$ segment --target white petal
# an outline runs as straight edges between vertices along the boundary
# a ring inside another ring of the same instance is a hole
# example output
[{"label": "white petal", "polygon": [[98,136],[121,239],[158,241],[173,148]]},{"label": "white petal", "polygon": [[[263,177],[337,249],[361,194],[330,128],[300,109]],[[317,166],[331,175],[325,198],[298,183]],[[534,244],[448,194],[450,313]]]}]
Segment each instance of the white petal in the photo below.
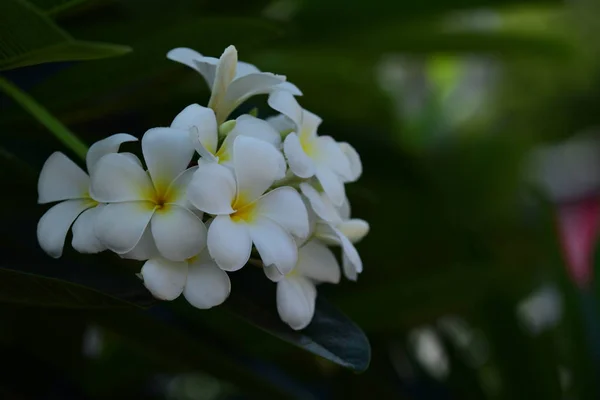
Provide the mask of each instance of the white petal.
[{"label": "white petal", "polygon": [[106,205],[98,216],[96,223],[96,234],[100,240],[106,247],[119,254],[127,253],[133,249],[139,242],[146,227],[149,223],[154,211],[153,204],[148,202],[126,202],[124,203],[115,203]]},{"label": "white petal", "polygon": [[313,210],[320,219],[336,224],[342,222],[339,213],[327,195],[323,193],[319,193],[314,187],[307,183],[304,182],[299,185],[303,195],[308,199]]},{"label": "white petal", "polygon": [[260,198],[256,204],[256,210],[257,214],[268,218],[274,221],[293,235],[297,237],[304,238],[308,236],[309,230],[309,222],[306,208],[298,192],[290,187],[282,187],[269,192]]},{"label": "white petal", "polygon": [[151,220],[151,230],[157,247],[161,255],[165,258],[174,261],[182,261],[192,257],[200,253],[204,248],[206,244],[206,228],[202,221],[193,213],[186,209],[176,205],[165,205],[163,208],[156,211]]},{"label": "white petal", "polygon": [[269,95],[268,102],[269,106],[275,110],[286,116],[293,121],[296,126],[296,132],[298,133],[302,124],[302,109],[292,94],[285,90],[277,90]]},{"label": "white petal", "polygon": [[270,124],[275,130],[281,134],[283,132],[290,132],[295,130],[295,124],[289,118],[282,114],[278,114],[278,115],[266,118],[266,122]]},{"label": "white petal", "polygon": [[326,243],[332,243],[341,245],[343,253],[343,257],[347,259],[343,261],[343,267],[346,277],[352,280],[356,280],[356,273],[361,273],[363,268],[362,261],[354,245],[339,230],[327,224],[319,223],[318,222],[315,234],[317,238],[321,239]]},{"label": "white petal", "polygon": [[307,110],[303,109],[302,112],[302,125],[300,135],[316,136],[316,133],[318,128],[322,122],[321,118],[315,114]]},{"label": "white petal", "polygon": [[191,204],[187,198],[187,192],[189,184],[198,168],[199,167],[193,167],[188,169],[183,172],[173,181],[169,187],[165,196],[165,202],[168,204],[176,204],[186,208],[192,208]]},{"label": "white petal", "polygon": [[239,136],[235,139],[233,146],[234,169],[236,178],[237,190],[237,201],[243,201],[243,205],[255,200],[267,190],[273,183],[277,179],[282,177],[281,168],[285,163],[281,152],[268,143],[251,137]]},{"label": "white petal", "polygon": [[263,270],[268,279],[269,279],[274,282],[278,282],[285,278],[285,275],[280,272],[274,265],[264,265]]},{"label": "white petal", "polygon": [[145,261],[150,259],[160,257],[160,256],[152,235],[150,223],[145,229],[139,241],[132,250],[125,253],[119,255],[121,258],[137,260],[141,260]]},{"label": "white petal", "polygon": [[106,246],[96,237],[95,228],[96,220],[105,205],[98,205],[83,212],[76,220],[72,227],[73,236],[72,241],[72,246],[77,252],[91,254],[100,252],[106,250]]},{"label": "white petal", "polygon": [[188,199],[192,205],[202,211],[215,215],[230,214],[234,211],[231,206],[235,198],[236,190],[236,186],[235,179],[232,173],[228,168],[218,164],[212,163],[208,163],[199,165],[188,186],[187,193]]},{"label": "white petal", "polygon": [[175,262],[159,258],[155,258],[147,261],[142,268],[141,273],[144,284],[154,297],[163,300],[174,300],[182,293],[186,281],[188,270],[187,262]]},{"label": "white petal", "polygon": [[193,126],[195,129],[192,143],[195,147],[199,141],[209,152],[214,154],[217,148],[218,134],[218,130],[216,118],[213,110],[209,108],[203,107],[197,104],[193,104],[188,106],[176,116],[171,125],[172,128],[184,130],[190,130]]},{"label": "white petal", "polygon": [[237,78],[254,73],[259,73],[261,72],[257,67],[252,64],[244,62],[238,61],[236,72],[236,78]]},{"label": "white petal", "polygon": [[211,91],[212,91],[208,106],[214,110],[216,114],[218,122],[222,122],[226,119],[227,115],[222,115],[221,110],[224,106],[226,96],[230,85],[235,78],[237,65],[237,51],[234,46],[230,46],[225,49],[218,62],[215,77]]},{"label": "white petal", "polygon": [[236,119],[236,124],[233,130],[229,133],[228,137],[236,138],[239,135],[243,135],[256,138],[272,144],[273,146],[278,147],[281,145],[281,136],[270,124],[265,121],[249,115],[242,115]]},{"label": "white petal", "polygon": [[361,160],[359,155],[357,151],[348,143],[344,142],[340,142],[339,145],[342,151],[347,158],[350,166],[350,174],[348,178],[347,182],[354,182],[359,179],[362,174],[363,169]]},{"label": "white petal", "polygon": [[133,162],[141,168],[143,169],[144,168],[141,161],[140,160],[135,154],[128,152],[122,152],[118,154],[120,154],[127,157],[129,160]]},{"label": "white petal", "polygon": [[230,85],[222,105],[223,108],[222,113],[217,112],[219,120],[223,120],[238,106],[246,100],[254,95],[270,93],[276,87],[286,79],[270,73],[253,73],[235,79]]},{"label": "white petal", "polygon": [[203,252],[198,258],[189,264],[188,274],[186,284],[183,292],[184,296],[191,305],[200,309],[208,309],[224,302],[227,298],[231,290],[231,284],[227,273],[220,269],[212,259],[208,256],[207,252]]},{"label": "white petal", "polygon": [[147,173],[127,156],[122,154],[112,153],[101,158],[97,163],[91,175],[91,195],[95,200],[106,203],[130,201],[145,200],[151,200],[154,196],[154,189],[151,181]]},{"label": "white petal", "polygon": [[121,143],[137,141],[139,139],[129,134],[121,133],[119,134],[115,134],[93,144],[89,149],[86,155],[86,164],[87,168],[90,173],[100,158],[107,154],[118,152]]},{"label": "white petal", "polygon": [[311,178],[315,173],[315,167],[314,162],[306,153],[302,147],[298,136],[294,133],[290,133],[285,137],[283,148],[290,168],[294,174],[301,178]]},{"label": "white petal", "polygon": [[148,170],[155,188],[158,193],[163,194],[174,179],[186,170],[193,156],[194,152],[190,139],[188,131],[184,130],[169,128],[154,128],[147,131],[142,138],[142,149]]},{"label": "white petal", "polygon": [[301,90],[295,85],[290,82],[281,82],[277,87],[277,89],[284,90],[290,92],[292,95],[297,96],[301,96],[302,94]]},{"label": "white petal", "polygon": [[351,212],[351,208],[350,203],[347,197],[343,201],[342,205],[337,208],[337,210],[342,220],[345,220],[350,219]]},{"label": "white petal", "polygon": [[204,57],[200,53],[192,49],[188,48],[174,48],[167,53],[167,58],[172,60],[183,64],[195,69],[194,60],[200,60]]},{"label": "white petal", "polygon": [[243,267],[247,262],[250,256],[252,245],[251,237],[245,224],[238,224],[233,222],[229,216],[217,216],[210,225],[208,231],[207,246],[211,256],[220,268],[226,271],[236,271]]},{"label": "white petal", "polygon": [[345,198],[345,191],[344,184],[340,176],[327,167],[319,167],[316,171],[316,176],[324,191],[335,206],[339,206],[342,205]]},{"label": "white petal", "polygon": [[83,211],[91,206],[91,202],[84,200],[69,200],[60,203],[49,209],[40,219],[37,226],[37,237],[41,248],[52,257],[58,258],[62,255],[65,239],[68,231],[73,222]]},{"label": "white petal", "polygon": [[59,152],[54,152],[45,162],[40,173],[38,184],[38,203],[42,204],[52,202],[86,197],[89,189],[89,177],[84,171],[65,155]]},{"label": "white petal", "polygon": [[324,166],[328,168],[344,179],[344,181],[348,181],[352,174],[350,163],[346,155],[342,151],[340,146],[334,139],[329,136],[321,136],[316,139],[316,145],[318,149],[319,159],[319,166]]},{"label": "white petal", "polygon": [[363,239],[368,233],[370,228],[368,223],[364,220],[360,219],[351,219],[340,223],[337,227],[344,236],[346,236],[351,243],[356,243]]},{"label": "white petal", "polygon": [[298,257],[298,250],[295,242],[293,238],[288,232],[275,222],[267,218],[258,218],[248,225],[248,229],[253,242],[264,264],[268,266],[273,265],[284,275],[288,273],[295,267]]},{"label": "white petal", "polygon": [[297,330],[304,329],[310,322],[314,316],[315,302],[317,294],[315,286],[307,279],[299,277],[285,279],[277,283],[277,289],[276,293],[277,303],[277,309],[281,319],[289,325],[292,329]]},{"label": "white petal", "polygon": [[358,277],[358,274],[357,269],[355,263],[351,262],[349,258],[346,254],[347,253],[343,253],[342,256],[342,263],[344,274],[346,278],[352,281],[356,281]]},{"label": "white petal", "polygon": [[299,274],[318,282],[338,283],[340,280],[340,268],[334,254],[323,243],[316,239],[313,239],[304,244],[298,251],[298,262],[296,268]]}]

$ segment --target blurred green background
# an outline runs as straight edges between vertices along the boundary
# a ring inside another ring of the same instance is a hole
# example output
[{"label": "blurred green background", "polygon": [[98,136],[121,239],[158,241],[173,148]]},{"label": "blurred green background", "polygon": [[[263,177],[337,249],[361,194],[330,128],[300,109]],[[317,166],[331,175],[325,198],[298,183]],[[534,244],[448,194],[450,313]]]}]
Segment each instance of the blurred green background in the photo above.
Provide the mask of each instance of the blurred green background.
[{"label": "blurred green background", "polygon": [[[165,126],[188,104],[208,102],[209,90],[197,73],[164,57],[172,47],[189,47],[216,58],[230,43],[237,47],[240,59],[267,71],[285,75],[303,91],[300,104],[325,119],[319,131],[352,144],[362,156],[364,175],[347,189],[354,215],[371,223],[371,233],[357,246],[366,267],[356,283],[320,287],[320,293],[364,330],[373,349],[370,367],[360,375],[271,336],[234,315],[227,306],[200,312],[178,301],[168,307],[154,304],[134,276],[141,266],[110,255],[84,256],[66,249],[62,260],[48,258],[37,246],[34,226],[47,207],[37,206],[36,180],[43,162],[55,150],[77,157],[7,94],[0,96],[1,161],[2,167],[0,298],[1,397],[9,399],[68,398],[218,399],[255,398],[346,399],[381,398],[420,399],[599,399],[600,344],[599,293],[593,278],[575,284],[560,243],[558,217],[563,208],[596,201],[597,173],[577,150],[566,158],[560,144],[578,137],[592,137],[600,122],[600,6],[594,1],[519,0],[274,0],[0,0],[0,77],[18,86],[88,144],[115,133],[126,132],[139,137],[150,127]],[[258,108],[260,117],[271,115],[264,96],[257,96],[237,112]],[[560,155],[543,157],[548,168],[536,169],[540,148]],[[586,142],[582,146],[594,154],[600,148]],[[556,178],[573,185],[556,189]]]}]

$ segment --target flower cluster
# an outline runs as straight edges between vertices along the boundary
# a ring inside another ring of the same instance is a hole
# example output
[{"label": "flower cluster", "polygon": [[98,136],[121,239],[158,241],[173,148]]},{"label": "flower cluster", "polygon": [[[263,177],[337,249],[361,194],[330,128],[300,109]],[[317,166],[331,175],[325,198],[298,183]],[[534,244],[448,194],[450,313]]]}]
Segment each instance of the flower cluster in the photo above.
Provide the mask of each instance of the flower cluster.
[{"label": "flower cluster", "polygon": [[[261,266],[267,278],[277,283],[276,299],[279,316],[294,329],[302,329],[310,323],[314,313],[317,283],[339,283],[341,273],[338,261],[328,246],[341,246],[342,271],[348,279],[355,280],[362,269],[362,262],[353,244],[362,239],[370,228],[365,221],[351,218],[344,185],[358,179],[362,172],[360,159],[353,146],[316,133],[322,119],[298,105],[296,97],[302,93],[283,76],[262,72],[253,65],[237,61],[237,51],[230,45],[219,59],[204,56],[190,49],[180,48],[170,51],[166,57],[191,67],[201,74],[211,89],[208,107],[192,104],[179,113],[168,127],[151,128],[141,138],[142,161],[135,154],[118,151],[123,143],[138,140],[129,134],[116,134],[92,145],[87,154],[86,164],[89,175],[59,151],[51,155],[41,171],[38,187],[39,203],[59,202],[47,211],[39,221],[37,234],[40,245],[51,256],[60,258],[68,231],[72,227],[72,247],[81,253],[96,253],[108,249],[124,258],[144,261],[140,276],[148,290],[158,299],[173,300],[182,294],[195,307],[205,309],[221,304],[229,295],[231,288],[228,272],[237,271],[249,263]],[[281,114],[264,120],[247,114],[228,121],[229,115],[245,100],[256,94],[268,94],[268,105]]]}]

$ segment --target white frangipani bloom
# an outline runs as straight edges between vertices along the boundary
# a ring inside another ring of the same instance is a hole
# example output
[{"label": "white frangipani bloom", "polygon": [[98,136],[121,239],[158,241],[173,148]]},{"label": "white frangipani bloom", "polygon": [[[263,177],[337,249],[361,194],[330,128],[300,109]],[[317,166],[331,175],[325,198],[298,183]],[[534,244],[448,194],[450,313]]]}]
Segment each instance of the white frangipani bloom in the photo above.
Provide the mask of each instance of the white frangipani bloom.
[{"label": "white frangipani bloom", "polygon": [[282,187],[265,193],[280,174],[280,167],[284,156],[270,144],[258,139],[241,135],[233,141],[233,170],[216,163],[200,164],[188,187],[188,200],[200,210],[216,216],[209,227],[207,244],[210,255],[223,270],[234,271],[243,267],[248,262],[253,243],[266,266],[273,265],[284,274],[293,269],[297,261],[297,248],[293,236],[306,237],[309,231],[307,211],[299,193],[290,187]]},{"label": "white frangipani bloom", "polygon": [[[183,261],[200,253],[206,242],[206,228],[201,219],[189,209],[186,197],[187,186],[196,168],[187,169],[193,155],[194,151],[187,131],[170,128],[154,128],[147,131],[142,138],[142,150],[148,171],[145,171],[138,160],[119,154],[109,154],[101,158],[91,175],[91,192],[95,199],[108,204],[103,207],[96,224],[96,235],[110,249],[119,254],[133,258],[147,258],[139,253],[145,253],[138,247],[148,247],[148,243],[155,244],[161,256],[172,261]],[[131,255],[132,251],[138,255]]]},{"label": "white frangipani bloom", "polygon": [[[234,138],[241,135],[252,137],[268,142],[278,149],[281,144],[281,135],[266,122],[250,115],[243,115],[235,119],[233,127],[228,133],[222,144],[218,147],[219,133],[216,118],[213,110],[193,103],[187,107],[176,116],[171,125],[172,128],[189,130],[195,150],[202,156],[201,162],[214,162],[231,167]],[[286,165],[282,158],[281,171],[281,177],[285,174]]]},{"label": "white frangipani bloom", "polygon": [[[57,258],[62,255],[65,239],[69,229],[73,224],[73,234],[72,245],[74,249],[82,253],[96,253],[106,249],[93,232],[96,218],[102,207],[97,200],[90,196],[90,178],[82,169],[61,152],[55,152],[46,161],[39,176],[38,187],[38,203],[42,204],[61,201],[48,210],[39,221],[37,228],[37,237],[42,249],[51,256]],[[86,158],[87,169],[91,173],[101,157],[109,153],[117,152],[122,143],[136,141],[136,137],[126,134],[115,134],[92,145],[88,151]]]},{"label": "white frangipani bloom", "polygon": [[311,239],[298,249],[298,261],[294,269],[283,276],[275,267],[265,267],[265,274],[272,280],[277,282],[276,297],[277,309],[281,319],[292,328],[296,330],[304,329],[311,321],[314,315],[317,292],[316,284],[326,282],[335,284],[340,282],[340,269],[334,254],[323,243],[316,239]]},{"label": "white frangipani bloom", "polygon": [[286,81],[286,77],[270,73],[262,72],[252,64],[237,61],[237,49],[233,46],[228,46],[219,59],[203,56],[199,53],[189,48],[177,48],[170,50],[167,54],[167,58],[184,64],[196,70],[201,74],[212,91],[208,106],[215,111],[218,123],[225,121],[231,112],[247,99],[257,94],[267,94],[276,89],[285,90],[295,95],[302,94],[296,86]]},{"label": "white frangipani bloom", "polygon": [[331,201],[325,193],[319,193],[314,187],[307,183],[301,183],[300,188],[303,195],[309,200],[312,209],[320,219],[316,224],[314,236],[331,245],[338,245],[342,247],[342,264],[345,276],[349,279],[355,281],[358,274],[362,272],[362,261],[354,245],[364,238],[367,235],[370,228],[368,222],[361,219],[350,219],[350,204],[346,198],[340,207],[335,207]]},{"label": "white frangipani bloom", "polygon": [[183,261],[171,261],[155,255],[144,263],[140,274],[146,288],[157,298],[163,300],[173,300],[183,293],[187,301],[196,308],[207,309],[223,303],[227,298],[231,290],[231,285],[227,273],[220,269],[210,257],[205,249],[199,255]]},{"label": "white frangipani bloom", "polygon": [[268,103],[274,109],[289,118],[294,124],[294,131],[286,136],[283,148],[291,171],[300,178],[308,178],[315,176],[325,191],[336,206],[340,206],[344,200],[345,196],[344,183],[352,178],[353,174],[349,160],[338,143],[329,136],[317,136],[317,129],[321,122],[320,118],[306,110],[302,109],[294,97],[288,92],[279,90],[272,93],[269,97]]}]

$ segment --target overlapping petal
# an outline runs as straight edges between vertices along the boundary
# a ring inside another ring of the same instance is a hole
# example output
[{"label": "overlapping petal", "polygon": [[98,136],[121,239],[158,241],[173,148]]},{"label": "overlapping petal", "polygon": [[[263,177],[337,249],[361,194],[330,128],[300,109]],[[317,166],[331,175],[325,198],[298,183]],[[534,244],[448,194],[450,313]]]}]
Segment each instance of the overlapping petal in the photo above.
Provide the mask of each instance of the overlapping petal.
[{"label": "overlapping petal", "polygon": [[316,239],[312,239],[303,245],[298,252],[298,262],[296,268],[297,272],[303,276],[318,282],[338,283],[340,280],[340,267],[332,251],[323,243]]},{"label": "overlapping petal", "polygon": [[96,234],[101,241],[106,247],[119,254],[127,253],[133,249],[139,242],[146,227],[149,223],[154,213],[155,205],[149,202],[135,202],[113,203],[104,206],[97,219],[96,226]]},{"label": "overlapping petal", "polygon": [[370,227],[367,221],[360,219],[351,219],[341,222],[337,227],[342,234],[348,238],[351,243],[356,243],[363,239],[368,233],[370,229]]},{"label": "overlapping petal", "polygon": [[118,152],[119,148],[123,143],[137,141],[137,138],[129,134],[123,133],[119,133],[110,136],[93,144],[89,149],[86,155],[86,165],[89,172],[91,173],[96,163],[105,155]]},{"label": "overlapping petal", "polygon": [[89,177],[84,171],[65,155],[60,152],[55,152],[47,159],[42,168],[38,181],[38,203],[42,204],[46,203],[72,199],[78,199],[86,197],[89,189]]},{"label": "overlapping petal", "polygon": [[226,271],[235,271],[241,269],[247,262],[250,256],[252,245],[252,241],[247,225],[234,223],[229,216],[223,215],[215,217],[208,230],[207,246],[210,254],[220,268]]},{"label": "overlapping petal", "polygon": [[292,94],[285,90],[277,90],[270,94],[268,99],[268,103],[270,107],[284,115],[294,122],[296,129],[296,133],[299,133],[302,125],[302,109]]},{"label": "overlapping petal", "polygon": [[310,322],[314,316],[315,302],[317,294],[314,284],[307,279],[302,277],[296,277],[292,278],[287,278],[277,283],[276,297],[277,303],[277,309],[281,319],[289,325],[293,329],[297,330],[304,329]]},{"label": "overlapping petal", "polygon": [[293,238],[288,232],[275,222],[267,218],[262,218],[248,225],[248,230],[255,246],[262,259],[264,264],[268,266],[273,265],[284,275],[288,273],[295,267],[298,257],[298,250],[295,242]]},{"label": "overlapping petal", "polygon": [[227,298],[231,290],[231,284],[227,273],[220,269],[205,250],[195,259],[189,263],[187,279],[183,292],[184,297],[193,306],[200,309],[208,309],[223,303]]},{"label": "overlapping petal", "polygon": [[128,156],[121,154],[113,153],[102,157],[97,163],[91,175],[91,194],[94,199],[98,201],[107,203],[146,200],[153,200],[155,192],[151,179],[141,166],[132,161]]},{"label": "overlapping petal", "polygon": [[281,169],[282,165],[286,165],[282,154],[269,143],[251,137],[239,136],[234,140],[234,167],[237,189],[237,197],[236,202],[246,204],[255,200],[265,192],[273,183],[277,179],[283,176]]},{"label": "overlapping petal", "polygon": [[173,180],[186,170],[192,158],[194,151],[190,141],[189,132],[185,130],[170,128],[154,128],[147,131],[142,138],[142,150],[149,174],[152,180],[154,187],[158,193],[164,194]]},{"label": "overlapping petal", "polygon": [[309,223],[306,208],[299,194],[292,187],[282,187],[269,192],[263,196],[257,201],[256,208],[257,214],[270,219],[274,221],[294,236],[301,238],[307,237],[309,232]]},{"label": "overlapping petal", "polygon": [[191,104],[179,113],[174,119],[170,127],[188,131],[192,128],[195,128],[192,134],[192,145],[197,148],[198,142],[204,146],[209,152],[214,154],[216,152],[218,139],[218,128],[215,114],[213,110],[209,108],[203,107],[197,104]]},{"label": "overlapping petal", "polygon": [[102,210],[103,205],[98,205],[98,206],[90,208],[81,213],[72,226],[73,239],[72,237],[72,247],[77,251],[81,253],[89,253],[91,254],[100,252],[106,249],[106,246],[100,241],[95,232],[95,227],[98,216]]},{"label": "overlapping petal", "polygon": [[216,215],[230,214],[234,211],[231,207],[236,195],[236,181],[231,171],[227,168],[221,165],[213,163],[199,165],[188,186],[187,193],[188,200],[198,209],[205,212]]},{"label": "overlapping petal", "polygon": [[308,156],[303,148],[299,138],[296,133],[290,133],[285,138],[283,146],[284,152],[291,170],[294,174],[301,178],[310,178],[316,173],[316,169],[314,160]]},{"label": "overlapping petal", "polygon": [[85,210],[91,206],[89,200],[67,200],[56,205],[49,209],[40,219],[37,226],[37,237],[41,248],[52,257],[58,258],[62,255],[65,239],[68,231],[75,219]]},{"label": "overlapping petal", "polygon": [[204,248],[206,244],[206,228],[203,222],[193,213],[187,209],[174,204],[172,205],[166,205],[161,209],[156,211],[152,217],[151,222],[151,229],[155,242],[156,246],[163,257],[173,261],[183,261],[200,253]]},{"label": "overlapping petal", "polygon": [[142,268],[141,273],[144,284],[154,297],[163,300],[174,300],[182,293],[186,282],[188,271],[188,266],[187,262],[176,262],[160,258],[154,258],[147,261]]},{"label": "overlapping petal", "polygon": [[362,174],[363,169],[361,160],[359,155],[355,148],[348,143],[344,142],[340,142],[339,145],[342,151],[347,158],[350,166],[350,174],[347,179],[347,182],[354,182],[359,179]]}]

